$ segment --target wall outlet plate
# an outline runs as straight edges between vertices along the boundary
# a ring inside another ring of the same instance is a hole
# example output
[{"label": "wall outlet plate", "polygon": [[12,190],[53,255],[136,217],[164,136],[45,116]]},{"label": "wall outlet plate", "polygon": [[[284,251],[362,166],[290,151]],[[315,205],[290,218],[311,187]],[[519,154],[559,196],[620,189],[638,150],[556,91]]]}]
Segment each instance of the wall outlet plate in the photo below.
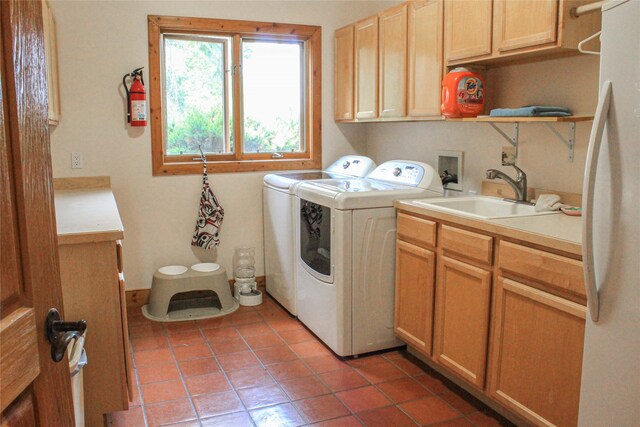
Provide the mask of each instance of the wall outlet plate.
[{"label": "wall outlet plate", "polygon": [[71,155],[71,168],[74,169],[82,169],[83,167],[83,156],[81,152],[72,152]]},{"label": "wall outlet plate", "polygon": [[438,173],[443,180],[447,176],[452,177],[453,180],[447,183],[443,184],[445,190],[463,191],[463,151],[439,150],[437,152],[437,161]]}]

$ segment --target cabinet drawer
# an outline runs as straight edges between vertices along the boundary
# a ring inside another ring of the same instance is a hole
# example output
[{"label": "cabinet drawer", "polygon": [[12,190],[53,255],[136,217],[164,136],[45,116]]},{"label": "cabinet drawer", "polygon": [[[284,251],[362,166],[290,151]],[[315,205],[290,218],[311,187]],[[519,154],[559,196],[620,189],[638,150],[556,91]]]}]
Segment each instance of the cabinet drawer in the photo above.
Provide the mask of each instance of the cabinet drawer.
[{"label": "cabinet drawer", "polygon": [[417,244],[423,246],[435,247],[436,241],[436,223],[432,221],[418,217],[409,215],[402,213],[398,213],[397,222],[397,233],[399,239]]},{"label": "cabinet drawer", "polygon": [[450,255],[454,254],[472,260],[488,265],[492,265],[493,247],[493,238],[488,236],[444,225],[441,230],[440,243],[443,250]]},{"label": "cabinet drawer", "polygon": [[509,242],[501,241],[499,245],[499,267],[507,276],[511,273],[516,276],[545,284],[563,291],[586,298],[583,277],[583,271],[582,262],[576,260]]}]

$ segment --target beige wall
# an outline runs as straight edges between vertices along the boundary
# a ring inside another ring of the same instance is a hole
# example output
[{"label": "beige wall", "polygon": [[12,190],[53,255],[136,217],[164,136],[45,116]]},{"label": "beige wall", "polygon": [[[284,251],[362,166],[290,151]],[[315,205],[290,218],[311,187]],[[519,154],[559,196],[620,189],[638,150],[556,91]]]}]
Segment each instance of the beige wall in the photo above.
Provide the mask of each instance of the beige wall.
[{"label": "beige wall", "polygon": [[[464,168],[463,191],[479,191],[486,170],[490,168],[501,169],[513,176],[513,168],[504,168],[500,166],[502,146],[509,143],[486,123],[463,123],[424,122],[420,123],[385,123],[367,124],[367,154],[379,163],[387,160],[404,158],[422,161],[437,165],[437,151],[442,149],[464,151]],[[598,75],[599,57],[582,55],[578,56],[489,69],[486,73],[486,92],[489,100],[485,112],[498,107],[509,108],[527,105],[559,105],[571,108],[575,114],[593,115],[597,102]],[[527,173],[530,186],[568,192],[581,193],[585,158],[592,121],[577,124],[575,158],[573,162],[569,162],[567,148],[547,129],[541,124],[521,124],[518,165]],[[568,137],[568,124],[556,124],[557,129]],[[508,133],[512,132],[512,125],[498,125]]]},{"label": "beige wall", "polygon": [[[128,289],[148,288],[153,271],[162,265],[173,264],[189,265],[198,261],[190,246],[197,208],[200,186],[200,176],[158,177],[151,176],[150,128],[131,130],[125,125],[124,92],[121,86],[122,75],[138,66],[148,66],[146,15],[151,14],[192,16],[302,23],[323,26],[323,157],[325,166],[340,155],[353,153],[368,154],[378,162],[403,158],[436,163],[435,151],[440,149],[465,151],[465,191],[478,190],[486,169],[499,167],[501,146],[507,143],[486,124],[460,123],[423,123],[335,124],[333,120],[333,33],[335,29],[398,2],[352,1],[210,1],[50,1],[57,22],[62,110],[62,122],[52,133],[53,166],[55,177],[109,175],[125,227],[125,260]],[[577,57],[501,68],[487,71],[487,90],[493,106],[519,106],[534,103],[567,105],[579,113],[592,113],[596,102],[598,58]],[[264,274],[263,261],[261,173],[211,174],[211,182],[226,212],[217,261],[230,272],[234,246],[254,245],[257,255],[257,274]],[[576,159],[570,164],[565,147],[541,124],[522,125],[519,165],[529,174],[530,185],[580,193],[590,122],[578,125]],[[70,169],[70,153],[78,150],[84,154],[84,169]],[[562,132],[567,125],[558,125]]]},{"label": "beige wall", "polygon": [[[189,245],[196,217],[201,180],[200,176],[153,177],[151,171],[150,128],[131,130],[125,125],[124,94],[120,81],[125,73],[139,66],[148,67],[147,34],[147,15],[156,14],[299,23],[322,26],[323,64],[323,158],[325,166],[340,155],[364,152],[364,127],[338,128],[332,120],[333,100],[333,33],[335,29],[388,6],[390,2],[338,1],[95,1],[50,1],[57,25],[62,121],[52,133],[53,168],[55,177],[110,175],[125,228],[125,268],[128,289],[149,288],[152,273],[160,266],[170,264],[190,265],[198,260]],[[211,175],[212,185],[226,211],[217,261],[230,272],[234,246],[247,245],[257,248],[257,274],[263,274],[262,203],[262,174],[256,173]],[[78,150],[84,154],[84,169],[75,170],[70,169],[70,153]]]}]

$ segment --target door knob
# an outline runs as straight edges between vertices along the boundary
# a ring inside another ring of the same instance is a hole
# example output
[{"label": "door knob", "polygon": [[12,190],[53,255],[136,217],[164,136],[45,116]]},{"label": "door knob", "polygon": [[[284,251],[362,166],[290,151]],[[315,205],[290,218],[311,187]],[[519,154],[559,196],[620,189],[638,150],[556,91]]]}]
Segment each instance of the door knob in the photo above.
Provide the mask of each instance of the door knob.
[{"label": "door knob", "polygon": [[70,322],[62,321],[59,313],[56,308],[51,308],[48,313],[46,320],[46,329],[47,337],[51,345],[51,356],[54,362],[60,362],[63,358],[68,345],[73,340],[77,339],[85,332],[87,325],[86,321],[82,320],[75,322]]}]

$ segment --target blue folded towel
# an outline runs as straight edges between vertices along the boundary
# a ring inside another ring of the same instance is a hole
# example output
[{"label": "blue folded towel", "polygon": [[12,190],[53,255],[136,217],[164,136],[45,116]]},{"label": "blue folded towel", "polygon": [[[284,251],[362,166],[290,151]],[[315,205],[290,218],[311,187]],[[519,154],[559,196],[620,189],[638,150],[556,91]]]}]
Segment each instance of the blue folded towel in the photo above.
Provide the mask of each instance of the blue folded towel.
[{"label": "blue folded towel", "polygon": [[490,115],[492,117],[562,117],[571,116],[572,112],[568,108],[555,106],[526,106],[519,108],[513,108],[495,109],[491,110]]}]

